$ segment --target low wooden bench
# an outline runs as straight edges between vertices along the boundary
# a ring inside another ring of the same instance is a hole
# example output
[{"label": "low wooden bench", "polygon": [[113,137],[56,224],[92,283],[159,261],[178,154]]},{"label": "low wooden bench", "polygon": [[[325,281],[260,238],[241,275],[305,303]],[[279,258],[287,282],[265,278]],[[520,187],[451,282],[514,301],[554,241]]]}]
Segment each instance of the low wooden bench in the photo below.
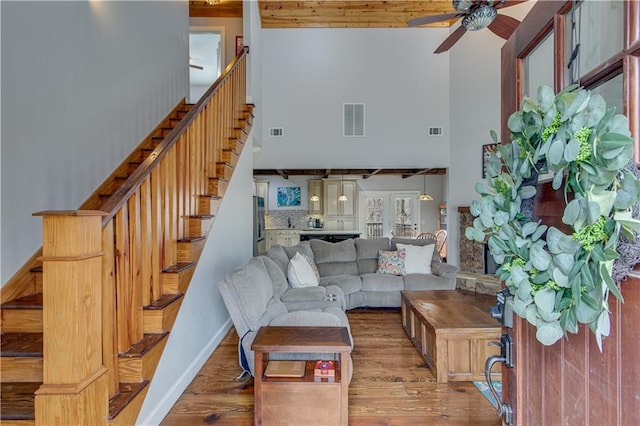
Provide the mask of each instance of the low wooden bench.
[{"label": "low wooden bench", "polygon": [[[438,383],[446,383],[450,381],[466,381],[485,380],[484,369],[486,359],[492,355],[500,354],[499,347],[488,344],[492,341],[500,341],[501,327],[489,314],[489,307],[495,303],[495,297],[451,290],[436,290],[432,291],[401,291],[402,326],[427,365],[433,372]],[[500,374],[494,373],[491,378],[500,378]]]}]

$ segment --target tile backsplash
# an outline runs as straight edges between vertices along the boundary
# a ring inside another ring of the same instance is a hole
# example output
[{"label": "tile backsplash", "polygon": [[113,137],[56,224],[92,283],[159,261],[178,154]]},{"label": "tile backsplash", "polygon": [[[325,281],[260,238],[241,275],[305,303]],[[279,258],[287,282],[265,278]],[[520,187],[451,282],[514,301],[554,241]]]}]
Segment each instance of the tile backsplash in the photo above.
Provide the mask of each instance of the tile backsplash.
[{"label": "tile backsplash", "polygon": [[277,229],[288,228],[288,222],[290,219],[291,227],[300,228],[308,228],[308,221],[309,217],[322,219],[322,215],[312,215],[306,210],[269,210],[268,214],[265,218],[265,223],[266,229]]}]

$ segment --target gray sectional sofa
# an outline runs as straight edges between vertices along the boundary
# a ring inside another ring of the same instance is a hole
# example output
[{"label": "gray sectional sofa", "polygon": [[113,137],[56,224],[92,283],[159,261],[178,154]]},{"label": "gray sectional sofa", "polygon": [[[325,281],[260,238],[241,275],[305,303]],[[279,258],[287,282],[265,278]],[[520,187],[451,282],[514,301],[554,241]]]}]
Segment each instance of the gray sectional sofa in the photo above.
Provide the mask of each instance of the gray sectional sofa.
[{"label": "gray sectional sofa", "polygon": [[[380,250],[392,251],[397,249],[397,244],[424,246],[435,243],[435,241],[397,238],[364,239],[358,238],[335,243],[318,240],[304,241],[293,247],[274,246],[264,255],[254,257],[244,266],[230,273],[218,285],[222,296],[240,339],[239,346],[240,365],[253,375],[253,354],[251,344],[261,326],[342,326],[350,328],[345,310],[361,307],[400,307],[400,290],[432,290],[455,289],[457,268],[442,262],[435,250],[431,264],[432,274],[389,275],[377,272]],[[313,262],[319,275],[319,285],[299,288],[293,288],[287,277],[289,264],[298,251]],[[306,359],[318,359],[315,354],[307,354]]]}]

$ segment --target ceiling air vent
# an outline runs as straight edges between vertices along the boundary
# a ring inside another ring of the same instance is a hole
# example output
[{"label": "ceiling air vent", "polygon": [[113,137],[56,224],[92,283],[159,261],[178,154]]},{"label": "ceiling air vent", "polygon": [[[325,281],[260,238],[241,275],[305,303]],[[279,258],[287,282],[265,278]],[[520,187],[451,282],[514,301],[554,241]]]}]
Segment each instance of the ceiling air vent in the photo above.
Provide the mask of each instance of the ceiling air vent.
[{"label": "ceiling air vent", "polygon": [[443,134],[443,127],[429,127],[428,131],[428,135],[431,136],[442,136]]},{"label": "ceiling air vent", "polygon": [[270,128],[269,129],[269,136],[272,137],[283,137],[284,132],[282,127],[272,127]]},{"label": "ceiling air vent", "polygon": [[343,136],[348,137],[361,137],[365,136],[364,122],[365,104],[361,103],[345,103],[343,106]]}]

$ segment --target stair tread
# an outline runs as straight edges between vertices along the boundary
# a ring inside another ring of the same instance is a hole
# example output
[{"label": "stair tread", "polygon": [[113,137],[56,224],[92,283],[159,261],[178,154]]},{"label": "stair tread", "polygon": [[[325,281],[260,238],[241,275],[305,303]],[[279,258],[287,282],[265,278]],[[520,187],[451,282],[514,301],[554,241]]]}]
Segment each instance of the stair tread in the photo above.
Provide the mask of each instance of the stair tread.
[{"label": "stair tread", "polygon": [[5,357],[43,357],[43,333],[2,333],[0,337],[0,356]]},{"label": "stair tread", "polygon": [[159,310],[163,309],[169,305],[183,296],[183,294],[168,294],[162,296],[148,305],[143,308],[145,310]]},{"label": "stair tread", "polygon": [[[17,383],[2,383],[0,389],[2,405],[2,409],[0,415],[0,419],[4,421],[13,420],[35,420],[35,393],[42,384],[38,382],[19,382]],[[115,419],[120,412],[149,384],[148,379],[140,383],[120,383],[118,393],[109,400],[109,420]]]},{"label": "stair tread", "polygon": [[213,219],[215,216],[211,214],[194,214],[196,215],[192,215],[188,216],[191,218],[200,219]]},{"label": "stair tread", "polygon": [[195,263],[191,262],[181,262],[174,265],[168,267],[163,270],[163,272],[174,273],[181,272],[185,270],[194,266],[195,266]]},{"label": "stair tread", "polygon": [[111,398],[109,402],[109,420],[115,419],[120,412],[150,383],[147,379],[139,383],[119,383],[119,392]]},{"label": "stair tread", "polygon": [[127,358],[136,357],[141,357],[151,349],[170,333],[164,332],[162,333],[152,333],[144,334],[143,338],[139,341],[135,343],[125,352],[118,355],[121,357]]},{"label": "stair tread", "polygon": [[190,237],[179,239],[176,241],[179,243],[184,243],[200,241],[204,240],[207,238],[204,236],[200,236],[196,237]]},{"label": "stair tread", "polygon": [[13,383],[10,382],[6,383],[2,383],[0,387],[0,396],[2,407],[0,418],[2,420],[35,420],[35,397],[34,392],[40,387],[41,383],[35,382],[19,382]]},{"label": "stair tread", "polygon": [[24,296],[7,302],[1,305],[1,309],[42,309],[42,304],[43,302],[42,297],[42,293],[36,293],[30,295]]}]

